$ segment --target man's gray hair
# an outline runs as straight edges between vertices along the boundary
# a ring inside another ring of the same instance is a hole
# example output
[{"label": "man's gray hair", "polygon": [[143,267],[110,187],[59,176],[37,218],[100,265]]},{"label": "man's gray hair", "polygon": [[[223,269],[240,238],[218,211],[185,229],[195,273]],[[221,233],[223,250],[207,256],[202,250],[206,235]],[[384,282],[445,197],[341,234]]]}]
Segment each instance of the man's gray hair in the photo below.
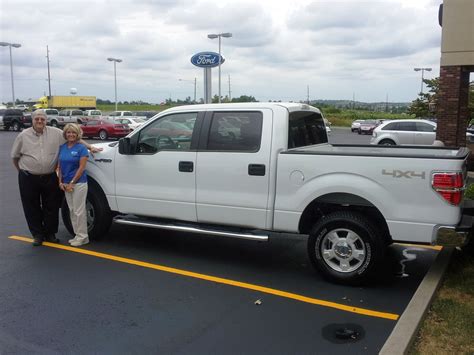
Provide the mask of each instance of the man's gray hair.
[{"label": "man's gray hair", "polygon": [[38,109],[34,111],[31,116],[32,116],[32,119],[36,118],[37,116],[41,116],[47,119],[47,115],[42,109]]}]

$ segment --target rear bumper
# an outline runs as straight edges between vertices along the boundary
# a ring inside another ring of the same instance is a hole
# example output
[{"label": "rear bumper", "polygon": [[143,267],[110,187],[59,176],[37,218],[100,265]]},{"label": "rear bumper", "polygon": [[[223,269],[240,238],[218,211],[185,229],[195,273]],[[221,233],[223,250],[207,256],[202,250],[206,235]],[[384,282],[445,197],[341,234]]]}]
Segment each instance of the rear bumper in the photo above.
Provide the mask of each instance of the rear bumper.
[{"label": "rear bumper", "polygon": [[435,235],[435,244],[438,245],[454,247],[459,247],[464,246],[468,243],[473,226],[474,222],[474,201],[470,200],[465,200],[462,211],[463,211],[461,220],[458,225],[454,226],[438,226]]}]

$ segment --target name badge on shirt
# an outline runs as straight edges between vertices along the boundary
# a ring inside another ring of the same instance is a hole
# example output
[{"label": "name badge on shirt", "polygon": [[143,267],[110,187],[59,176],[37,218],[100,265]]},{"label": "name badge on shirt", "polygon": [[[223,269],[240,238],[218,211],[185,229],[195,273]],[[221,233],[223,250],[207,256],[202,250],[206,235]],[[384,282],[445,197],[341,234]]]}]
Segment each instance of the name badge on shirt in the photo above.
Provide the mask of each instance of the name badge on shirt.
[{"label": "name badge on shirt", "polygon": [[76,156],[78,156],[78,152],[76,151],[71,151],[71,155],[75,157]]}]

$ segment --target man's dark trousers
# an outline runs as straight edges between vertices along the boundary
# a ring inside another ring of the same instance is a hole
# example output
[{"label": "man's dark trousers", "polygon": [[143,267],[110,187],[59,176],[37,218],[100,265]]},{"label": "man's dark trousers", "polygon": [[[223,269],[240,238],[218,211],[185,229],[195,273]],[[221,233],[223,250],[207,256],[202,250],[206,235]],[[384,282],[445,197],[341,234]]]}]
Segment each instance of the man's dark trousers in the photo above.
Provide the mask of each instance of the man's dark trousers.
[{"label": "man's dark trousers", "polygon": [[21,169],[19,172],[19,188],[24,212],[30,231],[34,239],[44,239],[48,236],[56,234],[58,230],[58,219],[59,209],[62,199],[62,194],[58,184],[58,178],[56,173],[41,175],[34,175]]}]

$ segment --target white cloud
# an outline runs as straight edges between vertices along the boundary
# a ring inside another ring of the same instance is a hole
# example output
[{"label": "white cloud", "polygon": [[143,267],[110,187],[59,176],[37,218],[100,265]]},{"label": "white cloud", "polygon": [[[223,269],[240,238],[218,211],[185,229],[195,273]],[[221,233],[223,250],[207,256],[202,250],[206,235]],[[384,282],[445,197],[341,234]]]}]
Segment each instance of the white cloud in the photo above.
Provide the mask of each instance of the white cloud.
[{"label": "white cloud", "polygon": [[[223,93],[227,94],[228,74],[231,78],[232,96],[252,95],[259,99],[301,100],[306,98],[306,87],[310,86],[311,98],[333,99],[351,98],[353,93],[367,101],[378,101],[387,94],[395,101],[409,101],[415,98],[419,87],[420,77],[412,69],[417,66],[431,66],[435,77],[439,67],[441,29],[437,23],[437,8],[441,0],[319,1],[301,1],[291,2],[280,0],[245,1],[225,0],[219,2],[180,0],[141,1],[125,0],[114,1],[102,0],[93,1],[63,0],[60,7],[56,1],[46,0],[41,2],[22,0],[2,0],[0,11],[0,41],[21,43],[23,47],[12,50],[14,67],[16,97],[22,99],[37,98],[47,92],[46,44],[50,50],[53,94],[68,94],[70,87],[77,87],[80,94],[109,99],[113,98],[113,64],[105,59],[113,56],[124,60],[116,66],[120,100],[140,99],[157,103],[169,97],[182,99],[192,94],[193,86],[177,79],[198,80],[198,96],[202,96],[202,70],[191,65],[190,56],[204,50],[218,51],[218,41],[206,38],[208,33],[231,32],[234,37],[222,39],[222,53],[226,60],[222,68]],[[9,49],[0,47],[0,101],[11,100]],[[217,70],[213,70],[213,93],[217,93]]]}]

